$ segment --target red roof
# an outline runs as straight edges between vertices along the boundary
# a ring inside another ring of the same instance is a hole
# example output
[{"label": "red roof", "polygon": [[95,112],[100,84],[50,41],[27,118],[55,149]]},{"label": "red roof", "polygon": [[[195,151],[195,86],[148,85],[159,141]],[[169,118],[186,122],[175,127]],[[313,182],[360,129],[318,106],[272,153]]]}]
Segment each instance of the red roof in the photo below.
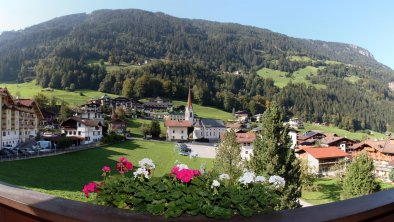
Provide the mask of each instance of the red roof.
[{"label": "red roof", "polygon": [[167,120],[164,122],[164,126],[169,127],[191,127],[191,125],[190,121],[184,120]]},{"label": "red roof", "polygon": [[236,137],[237,137],[236,139],[238,143],[253,143],[255,139],[255,133],[251,132],[247,133],[236,133]]},{"label": "red roof", "polygon": [[30,107],[28,106],[32,106],[33,100],[31,99],[16,99],[16,102],[20,104],[21,105]]},{"label": "red roof", "polygon": [[321,147],[317,148],[313,147],[302,147],[301,150],[303,150],[313,156],[314,158],[319,159],[331,158],[342,157],[346,157],[350,155],[345,152],[344,152],[336,147]]}]

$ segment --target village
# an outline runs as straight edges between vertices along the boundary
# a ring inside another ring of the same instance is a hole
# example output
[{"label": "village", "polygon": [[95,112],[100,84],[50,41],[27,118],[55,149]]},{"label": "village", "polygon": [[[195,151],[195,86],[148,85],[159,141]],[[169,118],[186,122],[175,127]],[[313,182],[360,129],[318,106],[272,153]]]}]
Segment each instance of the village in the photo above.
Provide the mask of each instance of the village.
[{"label": "village", "polygon": [[[62,149],[95,146],[105,137],[109,135],[119,135],[125,138],[133,140],[132,132],[127,131],[127,121],[124,115],[118,115],[114,110],[121,110],[132,118],[141,118],[163,122],[165,127],[164,138],[154,138],[147,136],[146,138],[161,141],[173,141],[180,155],[187,155],[194,158],[215,158],[216,150],[220,144],[225,132],[233,130],[236,136],[236,140],[241,146],[241,158],[247,162],[253,154],[254,141],[264,127],[259,123],[262,114],[252,115],[246,111],[240,111],[234,112],[234,118],[227,121],[209,118],[201,118],[193,111],[192,93],[189,88],[187,104],[183,106],[174,107],[170,100],[158,98],[143,102],[123,97],[112,98],[107,95],[97,98],[93,98],[73,112],[71,116],[61,122],[56,122],[57,115],[40,108],[34,100],[28,99],[14,98],[6,88],[2,88],[0,104],[2,116],[0,120],[1,130],[0,144],[2,144],[0,155],[1,160],[10,160],[54,153]],[[359,152],[366,152],[375,164],[374,176],[388,181],[390,171],[394,166],[394,141],[390,135],[379,140],[375,139],[370,139],[359,141],[339,136],[334,133],[326,133],[318,131],[309,131],[301,133],[299,129],[303,127],[303,121],[294,117],[287,122],[288,135],[292,143],[290,148],[294,150],[298,158],[305,160],[313,173],[323,176],[334,176],[337,170],[335,166],[339,163],[349,163]]]}]

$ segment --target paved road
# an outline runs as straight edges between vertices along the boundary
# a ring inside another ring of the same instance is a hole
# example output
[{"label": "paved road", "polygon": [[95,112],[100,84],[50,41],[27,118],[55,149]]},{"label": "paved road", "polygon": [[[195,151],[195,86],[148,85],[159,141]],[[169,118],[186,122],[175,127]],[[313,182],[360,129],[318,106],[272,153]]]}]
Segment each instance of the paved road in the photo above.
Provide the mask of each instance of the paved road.
[{"label": "paved road", "polygon": [[216,147],[210,144],[209,145],[195,144],[191,143],[187,143],[188,147],[191,148],[192,152],[192,154],[196,154],[199,156],[197,157],[208,158],[215,158],[216,154]]},{"label": "paved road", "polygon": [[302,199],[299,199],[299,201],[302,206],[302,207],[306,207],[313,206],[313,205],[309,203]]}]

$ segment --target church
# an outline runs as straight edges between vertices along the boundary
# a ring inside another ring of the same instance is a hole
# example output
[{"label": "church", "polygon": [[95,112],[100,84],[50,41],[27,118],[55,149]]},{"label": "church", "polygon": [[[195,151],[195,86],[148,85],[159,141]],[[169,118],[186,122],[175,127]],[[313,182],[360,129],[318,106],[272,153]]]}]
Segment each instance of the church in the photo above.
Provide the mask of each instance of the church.
[{"label": "church", "polygon": [[195,118],[192,106],[191,91],[189,88],[188,100],[184,115],[185,115],[184,120],[175,120],[167,119],[164,124],[167,130],[167,141],[184,141],[193,139],[194,140],[203,138],[207,139],[211,142],[215,142],[220,139],[220,135],[226,131],[226,128],[222,120],[205,118]]}]

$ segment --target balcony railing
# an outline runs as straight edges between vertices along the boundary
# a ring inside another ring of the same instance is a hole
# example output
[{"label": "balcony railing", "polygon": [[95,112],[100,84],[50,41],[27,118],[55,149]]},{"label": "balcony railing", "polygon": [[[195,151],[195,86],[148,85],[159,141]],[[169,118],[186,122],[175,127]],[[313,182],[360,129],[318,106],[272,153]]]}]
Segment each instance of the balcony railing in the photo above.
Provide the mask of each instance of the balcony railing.
[{"label": "balcony railing", "polygon": [[[133,213],[129,211],[120,209],[93,205],[86,203],[69,200],[5,184],[0,184],[0,221],[26,221],[30,222],[47,221],[72,222],[73,221],[96,221],[94,222],[109,221],[113,222],[122,221],[169,221],[162,217],[139,213]],[[332,221],[394,221],[394,189],[392,189],[365,196],[333,203],[291,210],[280,211],[265,215],[256,215],[250,218],[236,216],[226,221]],[[177,221],[213,221],[215,220],[200,216],[195,217],[191,216],[184,216],[172,220]]]}]

